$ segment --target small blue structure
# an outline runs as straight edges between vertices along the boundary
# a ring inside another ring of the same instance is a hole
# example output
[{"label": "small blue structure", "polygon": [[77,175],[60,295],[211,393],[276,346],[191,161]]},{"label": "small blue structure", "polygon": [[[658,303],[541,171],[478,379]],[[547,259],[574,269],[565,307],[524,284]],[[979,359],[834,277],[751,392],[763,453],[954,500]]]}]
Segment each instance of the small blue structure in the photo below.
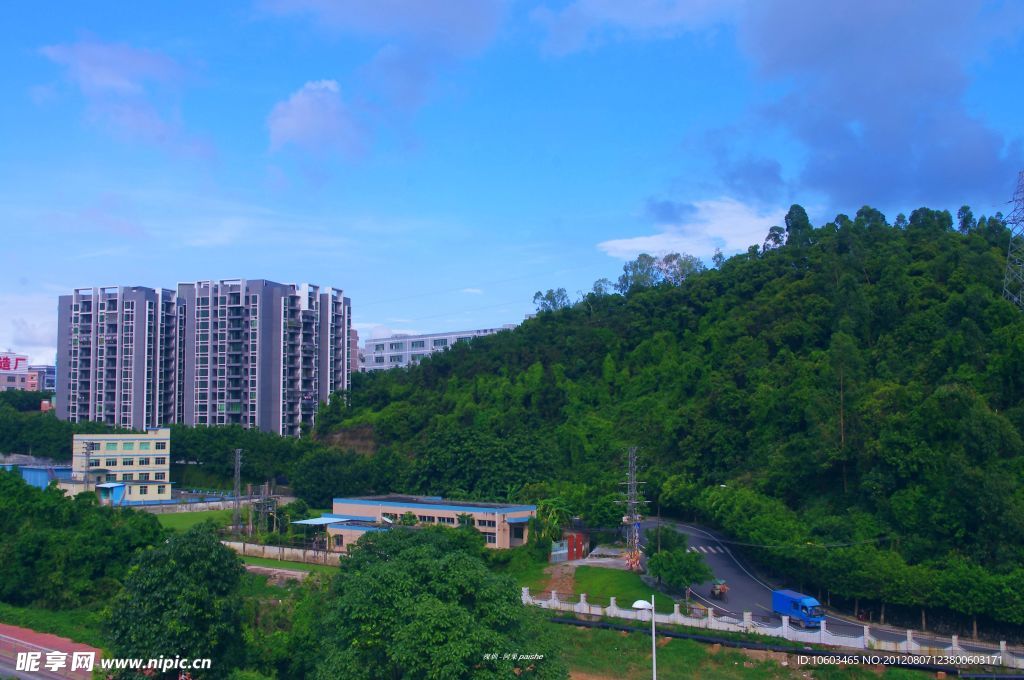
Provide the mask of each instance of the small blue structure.
[{"label": "small blue structure", "polygon": [[813,597],[790,590],[777,590],[772,592],[772,601],[773,611],[781,616],[789,616],[790,622],[806,628],[819,628],[824,620],[824,615],[819,602]]},{"label": "small blue structure", "polygon": [[70,465],[61,466],[21,465],[5,464],[0,467],[9,471],[18,471],[26,483],[44,490],[52,481],[63,481],[71,479],[72,469]]}]

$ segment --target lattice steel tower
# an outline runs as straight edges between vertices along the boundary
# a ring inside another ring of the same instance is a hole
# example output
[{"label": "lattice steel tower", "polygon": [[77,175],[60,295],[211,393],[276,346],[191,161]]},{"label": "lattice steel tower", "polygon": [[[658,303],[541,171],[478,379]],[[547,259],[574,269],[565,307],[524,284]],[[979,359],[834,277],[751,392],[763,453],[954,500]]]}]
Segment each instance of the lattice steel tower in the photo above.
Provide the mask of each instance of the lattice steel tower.
[{"label": "lattice steel tower", "polygon": [[639,498],[639,485],[644,483],[637,480],[637,447],[631,447],[628,452],[627,473],[627,480],[621,483],[627,486],[625,505],[627,509],[626,514],[623,518],[623,523],[627,528],[627,564],[630,570],[639,571],[641,566],[640,559],[640,522],[641,518],[640,507],[648,502]]},{"label": "lattice steel tower", "polygon": [[1013,208],[1009,216],[1005,218],[1005,224],[1010,230],[1011,234],[1004,280],[1004,296],[1009,300],[1015,303],[1019,308],[1024,309],[1024,171],[1021,171],[1013,198]]}]

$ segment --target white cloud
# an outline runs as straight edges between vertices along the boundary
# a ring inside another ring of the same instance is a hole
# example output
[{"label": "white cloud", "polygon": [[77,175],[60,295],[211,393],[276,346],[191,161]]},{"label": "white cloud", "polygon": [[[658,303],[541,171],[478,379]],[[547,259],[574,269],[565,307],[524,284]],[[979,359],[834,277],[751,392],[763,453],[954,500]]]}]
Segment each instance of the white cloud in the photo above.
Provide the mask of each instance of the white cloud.
[{"label": "white cloud", "polygon": [[168,57],[153,51],[135,48],[125,44],[83,41],[73,44],[43,46],[39,52],[52,61],[66,67],[70,78],[79,86],[84,93],[91,96],[108,93],[120,95],[142,94],[145,81],[162,82],[177,79],[182,71],[177,63]]},{"label": "white cloud", "polygon": [[289,145],[294,145],[308,152],[321,153],[327,150],[340,151],[348,155],[354,155],[361,151],[363,134],[357,121],[343,102],[338,84],[335,80],[321,80],[308,82],[286,100],[277,103],[269,115],[267,123],[270,131],[270,151],[278,151]]},{"label": "white cloud", "polygon": [[467,294],[477,294],[475,295],[483,294],[483,290],[479,288],[463,288],[460,292]]},{"label": "white cloud", "polygon": [[761,245],[770,227],[782,224],[786,209],[781,207],[762,210],[727,197],[716,198],[692,203],[694,209],[686,220],[673,224],[661,224],[657,226],[658,232],[650,235],[604,241],[598,244],[598,248],[610,256],[625,260],[633,259],[641,253],[658,254],[673,252],[685,253],[701,257],[709,257],[717,247],[727,254],[745,250],[751,245]]},{"label": "white cloud", "polygon": [[29,355],[31,363],[53,363],[56,354],[57,334],[57,295],[49,295],[36,293],[24,294],[2,293],[0,297],[0,309],[4,310],[3,319],[0,323],[0,349],[23,353]]}]

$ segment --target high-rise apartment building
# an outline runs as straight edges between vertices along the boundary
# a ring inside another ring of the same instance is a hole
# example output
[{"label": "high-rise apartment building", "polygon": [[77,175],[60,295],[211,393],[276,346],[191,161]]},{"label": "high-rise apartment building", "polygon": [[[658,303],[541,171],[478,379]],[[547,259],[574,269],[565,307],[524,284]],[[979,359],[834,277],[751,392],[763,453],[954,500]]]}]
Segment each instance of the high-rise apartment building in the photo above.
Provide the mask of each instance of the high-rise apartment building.
[{"label": "high-rise apartment building", "polygon": [[[287,435],[299,435],[303,424],[312,424],[318,404],[335,391],[349,389],[351,305],[340,289],[258,280],[233,279],[179,284],[177,292],[139,288],[81,289],[61,298],[58,337],[57,415],[70,420],[97,420],[135,429],[177,423],[196,425],[236,424]],[[92,337],[85,340],[90,350],[83,349],[83,335],[95,334],[98,323],[106,324],[107,335],[119,342],[113,359],[110,351],[98,355]],[[97,365],[102,369],[103,390],[88,390],[97,380]],[[111,318],[111,302],[125,313]],[[140,310],[144,307],[145,323],[140,325]]]}]

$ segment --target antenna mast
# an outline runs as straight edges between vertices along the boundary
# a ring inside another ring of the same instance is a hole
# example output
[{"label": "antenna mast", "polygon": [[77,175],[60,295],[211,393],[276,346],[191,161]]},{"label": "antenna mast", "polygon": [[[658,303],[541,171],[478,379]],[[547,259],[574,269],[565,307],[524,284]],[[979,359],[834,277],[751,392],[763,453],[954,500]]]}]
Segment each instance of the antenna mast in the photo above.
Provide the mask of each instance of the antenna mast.
[{"label": "antenna mast", "polygon": [[638,487],[644,483],[637,480],[637,447],[633,446],[628,450],[627,469],[627,480],[621,484],[626,485],[626,501],[627,513],[622,519],[627,531],[627,567],[633,571],[639,571],[641,567],[640,556],[640,507],[649,501],[640,499]]},{"label": "antenna mast", "polygon": [[1004,281],[1004,296],[1024,311],[1024,171],[1020,171],[1013,199],[1014,206],[1009,216],[1005,218],[1004,223],[1011,231]]}]

